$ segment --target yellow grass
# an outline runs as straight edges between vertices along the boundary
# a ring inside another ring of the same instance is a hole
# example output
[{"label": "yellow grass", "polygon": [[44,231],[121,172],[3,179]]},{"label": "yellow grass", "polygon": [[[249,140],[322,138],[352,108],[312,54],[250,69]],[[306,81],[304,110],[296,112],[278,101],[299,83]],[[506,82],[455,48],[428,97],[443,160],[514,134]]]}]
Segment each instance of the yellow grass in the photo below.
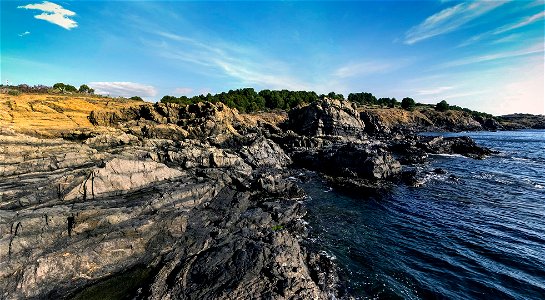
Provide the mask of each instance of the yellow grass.
[{"label": "yellow grass", "polygon": [[116,110],[121,108],[143,104],[143,102],[123,99],[102,98],[95,96],[84,96],[36,94],[24,94],[16,96],[5,94],[0,94],[0,128],[13,130],[17,132],[43,136],[56,136],[63,133],[74,132],[78,131],[83,132],[91,130],[96,131],[107,130],[105,129],[96,128],[89,122],[88,117],[91,111],[96,110]]}]

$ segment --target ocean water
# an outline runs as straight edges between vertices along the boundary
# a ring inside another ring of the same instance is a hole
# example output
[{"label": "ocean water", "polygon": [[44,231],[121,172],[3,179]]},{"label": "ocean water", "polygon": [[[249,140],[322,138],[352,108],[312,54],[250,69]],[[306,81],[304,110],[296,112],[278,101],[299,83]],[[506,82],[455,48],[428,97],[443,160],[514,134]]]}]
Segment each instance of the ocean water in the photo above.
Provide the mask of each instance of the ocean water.
[{"label": "ocean water", "polygon": [[332,256],[341,269],[341,276],[351,294],[362,299],[545,299],[545,131],[529,130],[528,131],[480,132],[444,135],[450,136],[469,135],[479,144],[502,152],[483,160],[475,160],[459,156],[433,156],[428,164],[421,166],[424,171],[442,167],[448,173],[429,175],[423,187],[410,187],[396,184],[389,192],[379,195],[348,196],[328,187],[326,183],[316,178],[302,185],[310,197],[306,202],[309,211],[308,218],[311,228],[311,240],[321,249]]}]

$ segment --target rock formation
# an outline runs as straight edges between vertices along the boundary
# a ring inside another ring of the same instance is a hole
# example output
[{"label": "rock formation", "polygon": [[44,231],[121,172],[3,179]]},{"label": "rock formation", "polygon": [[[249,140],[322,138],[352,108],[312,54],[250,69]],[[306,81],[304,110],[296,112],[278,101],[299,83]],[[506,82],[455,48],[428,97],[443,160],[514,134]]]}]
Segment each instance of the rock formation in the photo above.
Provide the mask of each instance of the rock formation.
[{"label": "rock formation", "polygon": [[88,121],[98,128],[90,127],[83,133],[56,132],[52,135],[66,137],[46,139],[25,135],[4,127],[0,133],[0,299],[114,297],[120,295],[141,299],[295,299],[328,299],[346,297],[332,261],[326,256],[304,246],[307,229],[304,204],[300,201],[306,195],[290,178],[302,168],[318,171],[340,189],[375,189],[398,183],[402,177],[402,164],[425,162],[429,153],[458,153],[475,157],[491,154],[467,138],[450,139],[395,135],[389,127],[370,115],[360,114],[353,105],[345,101],[326,99],[292,110],[283,125],[270,122],[276,118],[242,115],[220,103],[202,103],[185,106],[170,104],[144,104],[90,112]]}]

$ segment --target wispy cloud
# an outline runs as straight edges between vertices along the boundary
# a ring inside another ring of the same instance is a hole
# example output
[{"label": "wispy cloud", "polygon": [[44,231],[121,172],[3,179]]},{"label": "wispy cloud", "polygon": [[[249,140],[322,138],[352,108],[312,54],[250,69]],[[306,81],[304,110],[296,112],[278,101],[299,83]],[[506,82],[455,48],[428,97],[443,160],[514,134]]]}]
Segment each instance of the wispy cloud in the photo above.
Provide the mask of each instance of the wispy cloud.
[{"label": "wispy cloud", "polygon": [[497,44],[513,42],[520,40],[520,38],[523,36],[520,34],[511,34],[497,39],[492,42],[493,44]]},{"label": "wispy cloud", "polygon": [[498,34],[502,33],[519,28],[520,28],[538,21],[545,18],[545,11],[543,11],[538,13],[531,16],[529,16],[523,19],[516,23],[503,26],[497,29],[492,33],[494,34]]},{"label": "wispy cloud", "polygon": [[345,78],[357,76],[362,76],[372,74],[380,73],[384,73],[393,70],[396,66],[392,63],[373,61],[364,62],[352,63],[340,67],[333,72],[333,76],[340,78]]},{"label": "wispy cloud", "polygon": [[490,37],[496,35],[502,34],[512,30],[520,28],[536,22],[541,20],[545,18],[545,11],[543,11],[538,13],[531,16],[526,17],[514,23],[508,24],[500,27],[494,30],[488,31],[474,36],[465,41],[458,46],[460,47],[467,46],[474,43]]},{"label": "wispy cloud", "polygon": [[42,13],[34,16],[37,20],[38,19],[44,20],[62,27],[69,30],[78,26],[77,22],[70,18],[76,15],[76,13],[72,11],[68,10],[57,4],[45,1],[40,4],[30,4],[23,6],[18,6],[18,8],[37,10],[42,11]]},{"label": "wispy cloud", "polygon": [[157,95],[157,90],[152,86],[139,83],[129,82],[90,82],[88,85],[94,89],[97,94],[98,94],[127,97],[135,96],[148,97],[153,97]]},{"label": "wispy cloud", "polygon": [[17,35],[20,37],[23,37],[30,34],[30,32],[28,31],[24,31],[26,32],[23,32]]},{"label": "wispy cloud", "polygon": [[195,39],[168,32],[158,31],[154,35],[168,39],[162,43],[151,42],[147,45],[157,47],[158,53],[162,56],[168,58],[219,70],[225,75],[232,77],[241,81],[245,84],[254,84],[270,88],[289,89],[308,89],[309,85],[299,80],[290,74],[283,62],[273,60],[262,56],[249,49],[244,49],[239,46],[230,45],[223,43],[218,43],[202,42]]},{"label": "wispy cloud", "polygon": [[426,89],[416,91],[416,93],[418,96],[422,96],[435,95],[441,94],[445,92],[454,88],[455,87],[449,86],[441,86],[439,87],[428,88]]},{"label": "wispy cloud", "polygon": [[461,3],[443,10],[427,18],[425,21],[418,25],[413,27],[406,33],[404,43],[410,45],[433,37],[451,32],[456,30],[462,26],[484,14],[506,3],[506,1],[479,1],[477,2]]},{"label": "wispy cloud", "polygon": [[178,95],[187,95],[193,92],[193,89],[188,87],[179,87],[174,90],[174,93]]},{"label": "wispy cloud", "polygon": [[440,65],[441,68],[455,67],[460,66],[491,61],[496,60],[516,57],[523,56],[540,53],[544,53],[544,46],[543,42],[539,42],[529,47],[517,50],[505,51],[486,55],[471,57],[453,61]]}]

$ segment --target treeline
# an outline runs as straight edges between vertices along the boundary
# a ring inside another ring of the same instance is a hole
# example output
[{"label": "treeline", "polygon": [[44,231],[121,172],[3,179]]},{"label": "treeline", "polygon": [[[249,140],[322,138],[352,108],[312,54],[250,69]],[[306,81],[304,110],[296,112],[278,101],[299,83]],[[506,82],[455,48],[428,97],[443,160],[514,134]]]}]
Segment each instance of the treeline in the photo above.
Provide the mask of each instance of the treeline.
[{"label": "treeline", "polygon": [[42,94],[46,93],[51,94],[73,94],[77,93],[82,94],[88,94],[93,95],[95,91],[87,85],[83,83],[78,89],[74,86],[67,84],[61,83],[57,83],[52,86],[40,85],[35,85],[31,86],[26,84],[14,85],[0,85],[0,88],[2,91],[11,95],[17,95],[23,93],[33,93]]},{"label": "treeline", "polygon": [[243,88],[220,93],[213,95],[210,94],[191,97],[181,96],[182,97],[165,96],[159,101],[166,103],[191,104],[208,101],[214,103],[220,102],[232,108],[237,108],[241,113],[246,113],[265,110],[272,110],[277,109],[288,110],[302,104],[307,104],[317,100],[319,97],[315,92],[301,91],[277,90],[263,90],[258,93],[252,88]]}]

